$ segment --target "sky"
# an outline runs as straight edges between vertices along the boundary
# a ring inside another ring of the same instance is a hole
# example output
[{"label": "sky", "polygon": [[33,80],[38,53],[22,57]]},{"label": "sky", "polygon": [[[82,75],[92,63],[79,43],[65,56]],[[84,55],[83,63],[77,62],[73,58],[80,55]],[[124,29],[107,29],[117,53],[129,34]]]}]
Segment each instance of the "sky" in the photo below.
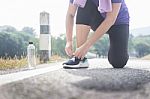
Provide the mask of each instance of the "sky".
[{"label": "sky", "polygon": [[[37,33],[38,35],[39,33],[39,26],[40,28],[39,19],[40,15],[39,17],[40,12],[46,11],[47,12],[50,14],[50,31],[53,36],[58,36],[63,33],[64,35],[65,31],[65,20],[67,9],[69,2],[69,0],[0,0],[0,26],[6,25],[10,25],[14,27],[18,30],[21,30],[24,26],[33,27]],[[132,29],[150,26],[150,14],[148,10],[150,9],[149,3],[150,5],[150,0],[125,0],[129,10],[130,16],[130,29]]]}]

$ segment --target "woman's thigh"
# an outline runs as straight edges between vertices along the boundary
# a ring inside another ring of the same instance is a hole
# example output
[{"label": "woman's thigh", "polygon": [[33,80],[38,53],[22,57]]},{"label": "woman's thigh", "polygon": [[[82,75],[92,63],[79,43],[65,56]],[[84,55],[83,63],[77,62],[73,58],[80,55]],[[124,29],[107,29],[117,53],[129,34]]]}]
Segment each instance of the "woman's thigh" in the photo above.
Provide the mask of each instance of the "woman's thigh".
[{"label": "woman's thigh", "polygon": [[78,24],[83,25],[81,24],[86,25],[90,26],[93,31],[95,31],[104,19],[101,15],[99,11],[98,10],[97,6],[91,1],[93,0],[87,0],[87,2],[84,8],[80,8],[80,6],[78,9],[76,19],[76,24]]},{"label": "woman's thigh", "polygon": [[121,67],[125,65],[129,57],[128,54],[128,46],[129,30],[129,25],[125,24],[121,24],[123,25],[115,25],[110,28],[108,32],[110,41],[110,47],[108,55],[108,59],[111,64],[119,67],[121,66]]}]

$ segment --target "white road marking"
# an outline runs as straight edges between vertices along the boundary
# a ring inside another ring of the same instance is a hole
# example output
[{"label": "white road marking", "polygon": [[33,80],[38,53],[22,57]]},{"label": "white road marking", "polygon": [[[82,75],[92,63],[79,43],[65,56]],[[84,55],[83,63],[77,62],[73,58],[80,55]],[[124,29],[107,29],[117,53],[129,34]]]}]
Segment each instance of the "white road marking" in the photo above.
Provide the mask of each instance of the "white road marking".
[{"label": "white road marking", "polygon": [[52,64],[44,64],[44,66],[45,67],[36,69],[24,71],[13,73],[4,75],[0,75],[0,86],[13,82],[21,80],[32,77],[38,75],[46,73],[57,70],[62,68],[62,65],[60,64],[56,64],[52,66],[50,65]]}]

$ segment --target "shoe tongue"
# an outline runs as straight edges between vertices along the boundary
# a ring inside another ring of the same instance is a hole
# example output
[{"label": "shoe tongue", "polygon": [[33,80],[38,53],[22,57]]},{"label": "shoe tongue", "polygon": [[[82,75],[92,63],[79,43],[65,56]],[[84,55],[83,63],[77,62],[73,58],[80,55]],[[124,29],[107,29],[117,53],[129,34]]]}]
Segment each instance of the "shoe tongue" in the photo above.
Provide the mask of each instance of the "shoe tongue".
[{"label": "shoe tongue", "polygon": [[78,61],[82,60],[80,59],[76,57],[75,56],[75,60],[80,60]]},{"label": "shoe tongue", "polygon": [[75,61],[79,61],[81,60],[76,57],[73,57],[69,60]]}]

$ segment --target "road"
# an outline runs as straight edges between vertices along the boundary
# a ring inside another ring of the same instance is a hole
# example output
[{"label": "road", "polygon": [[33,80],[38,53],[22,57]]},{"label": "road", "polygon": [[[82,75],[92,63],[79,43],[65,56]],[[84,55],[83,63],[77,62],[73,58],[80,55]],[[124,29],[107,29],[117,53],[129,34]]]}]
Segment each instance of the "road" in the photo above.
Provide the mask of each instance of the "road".
[{"label": "road", "polygon": [[10,83],[0,86],[0,99],[150,99],[150,61],[138,60],[130,60],[124,69],[113,69],[106,59],[92,59],[88,62],[90,62],[90,67],[87,69],[65,69],[61,68],[53,71],[38,75],[18,81]]}]

